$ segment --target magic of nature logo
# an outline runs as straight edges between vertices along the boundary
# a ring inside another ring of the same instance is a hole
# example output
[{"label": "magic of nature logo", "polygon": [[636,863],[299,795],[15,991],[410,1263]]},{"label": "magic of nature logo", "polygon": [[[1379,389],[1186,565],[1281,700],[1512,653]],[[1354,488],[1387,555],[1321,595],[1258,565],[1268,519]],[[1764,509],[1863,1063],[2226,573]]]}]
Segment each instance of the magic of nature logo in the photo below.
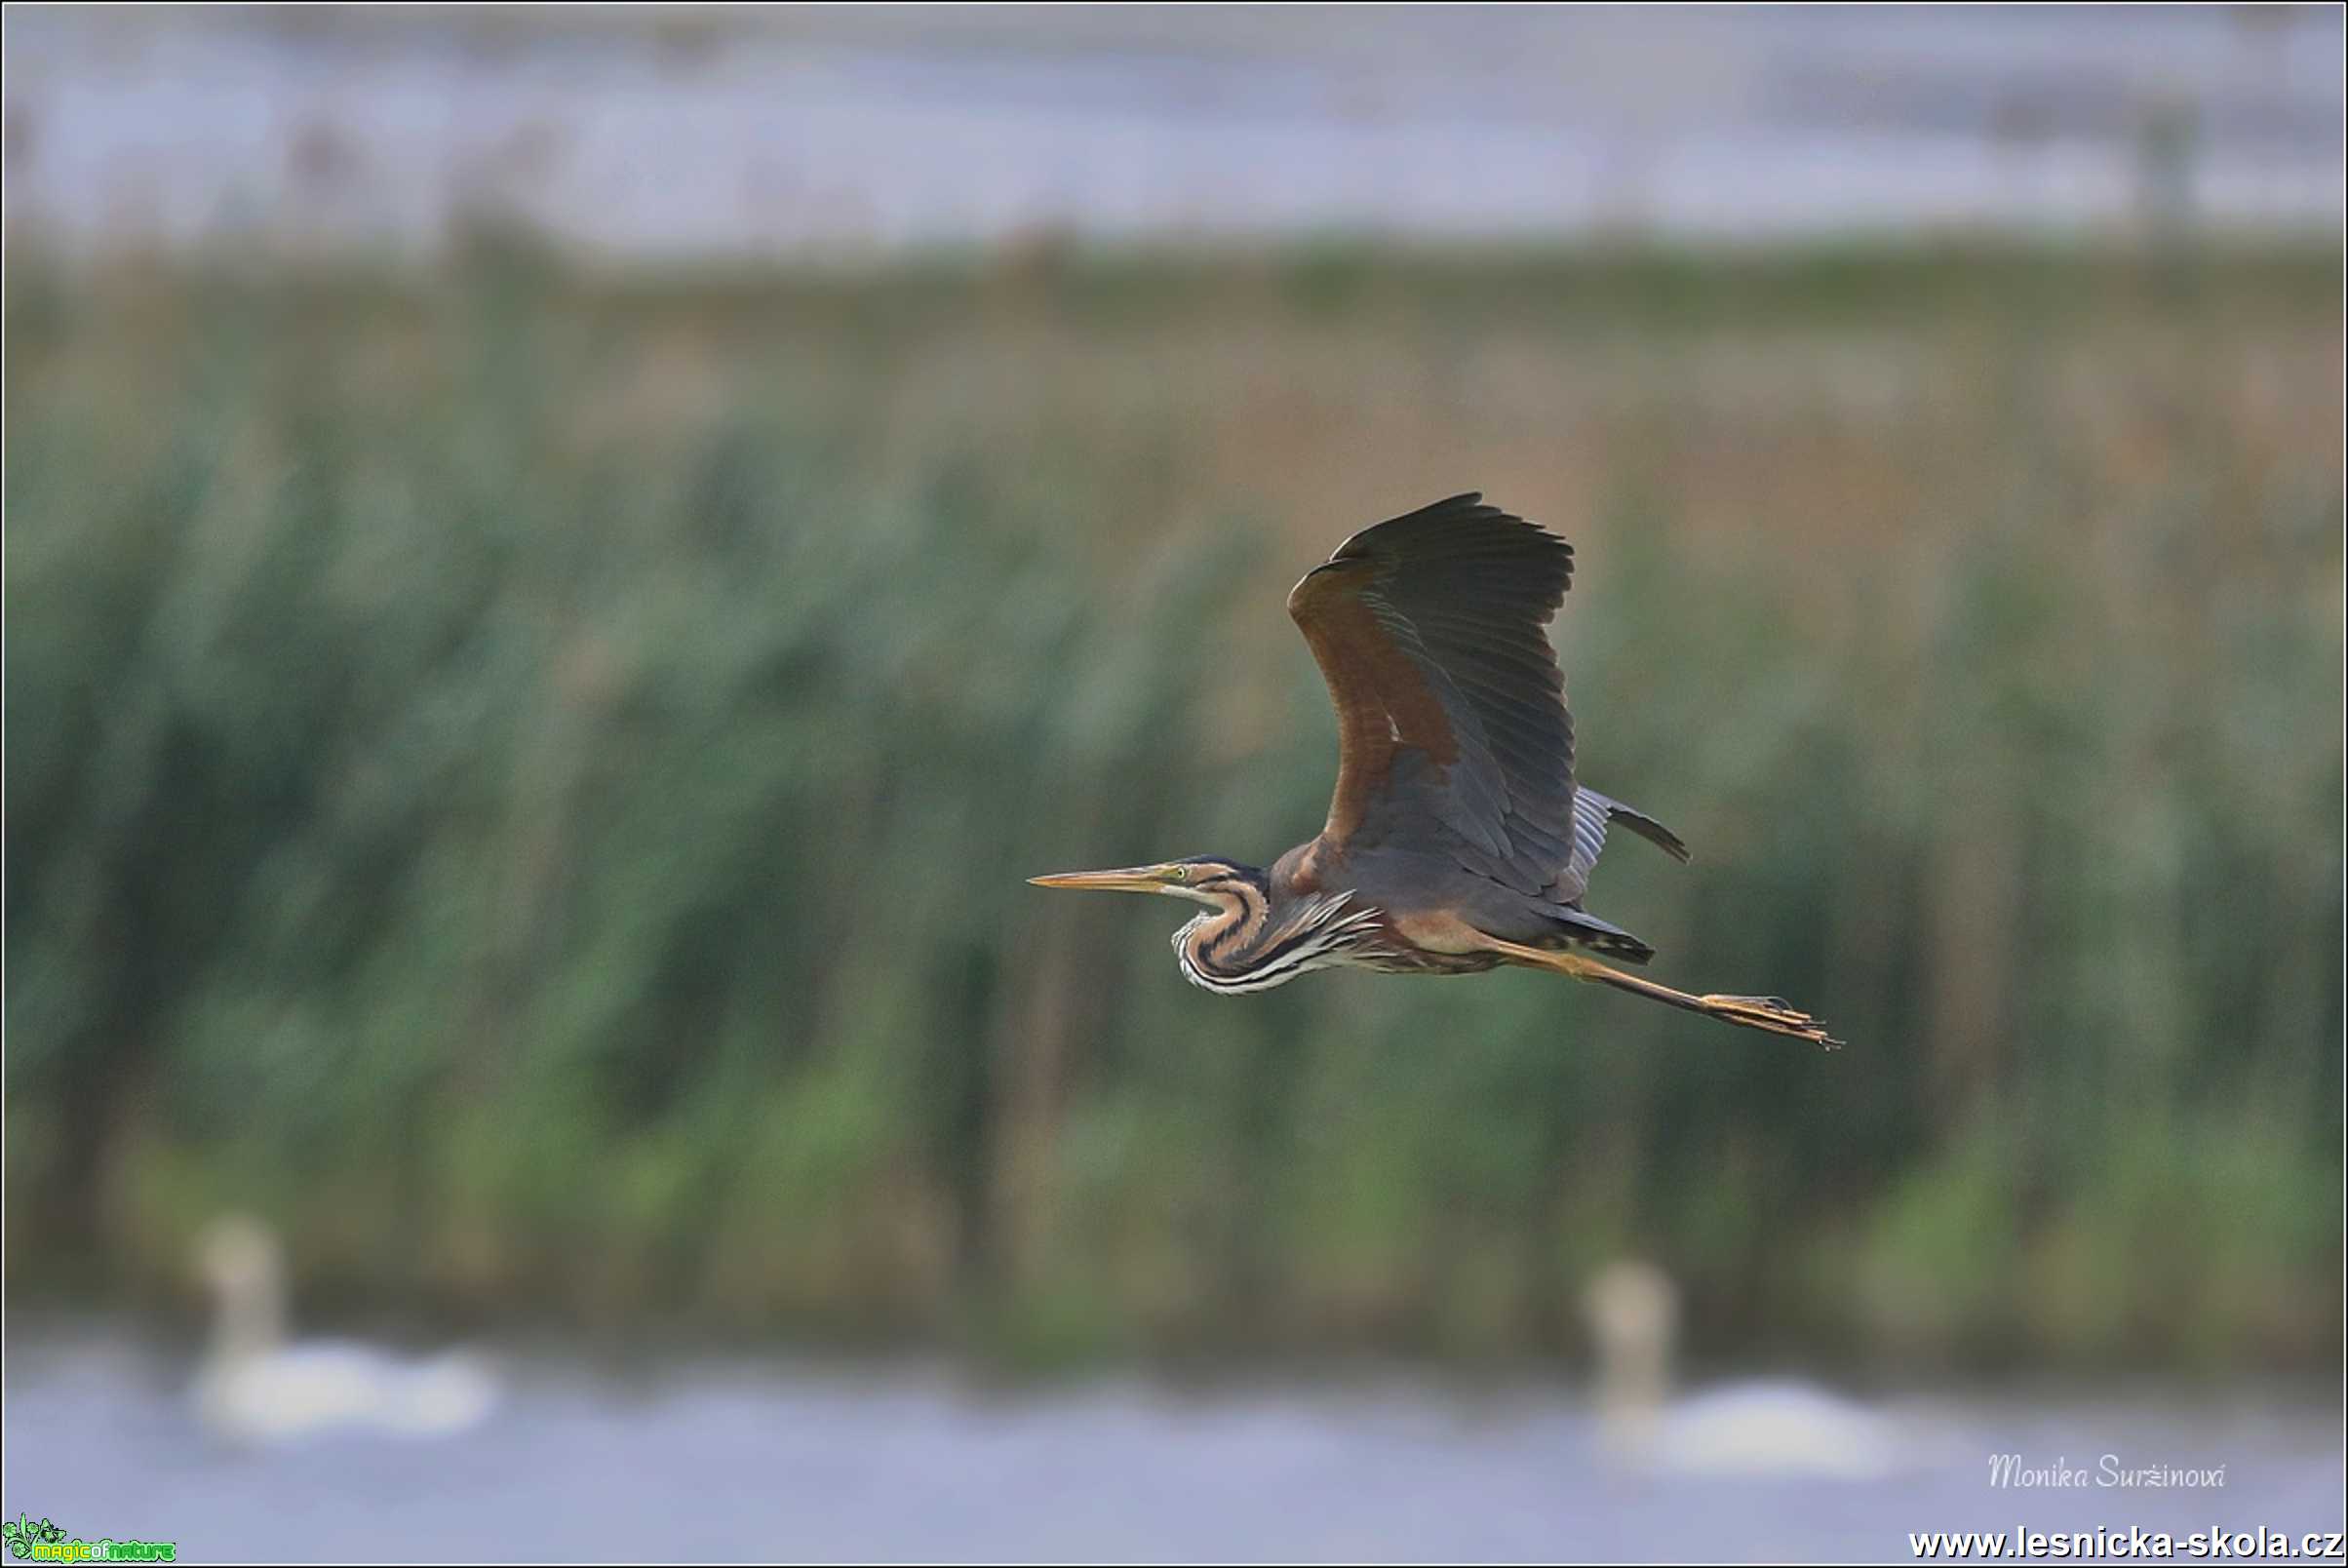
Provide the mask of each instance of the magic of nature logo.
[{"label": "magic of nature logo", "polygon": [[36,1521],[22,1512],[16,1519],[0,1519],[0,1542],[14,1559],[58,1562],[176,1562],[176,1542],[120,1541],[109,1538],[92,1541],[68,1536],[64,1529],[46,1516]]}]

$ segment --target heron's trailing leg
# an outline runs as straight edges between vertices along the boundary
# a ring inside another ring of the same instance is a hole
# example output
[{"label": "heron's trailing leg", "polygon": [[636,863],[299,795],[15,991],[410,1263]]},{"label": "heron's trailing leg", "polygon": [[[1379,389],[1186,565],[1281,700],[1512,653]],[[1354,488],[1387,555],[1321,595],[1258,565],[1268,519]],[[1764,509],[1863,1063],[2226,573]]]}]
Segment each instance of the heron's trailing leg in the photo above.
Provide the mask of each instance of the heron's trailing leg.
[{"label": "heron's trailing leg", "polygon": [[1537,949],[1488,938],[1488,950],[1516,964],[1548,970],[1606,985],[1733,1024],[1804,1039],[1830,1050],[1840,1045],[1815,1018],[1790,1006],[1781,999],[1728,995],[1697,995],[1679,991],[1574,953]]}]

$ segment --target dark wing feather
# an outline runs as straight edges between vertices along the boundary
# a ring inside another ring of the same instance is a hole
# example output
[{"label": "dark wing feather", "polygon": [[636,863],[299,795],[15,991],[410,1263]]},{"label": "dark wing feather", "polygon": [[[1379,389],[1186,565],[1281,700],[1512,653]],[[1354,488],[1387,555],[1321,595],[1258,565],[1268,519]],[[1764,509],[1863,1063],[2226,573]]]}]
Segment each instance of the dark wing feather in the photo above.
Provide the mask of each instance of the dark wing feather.
[{"label": "dark wing feather", "polygon": [[1325,676],[1340,724],[1340,774],[1321,843],[1341,851],[1352,843],[1449,851],[1459,863],[1523,893],[1572,899],[1581,889],[1562,887],[1577,839],[1572,729],[1558,665],[1545,631],[1571,582],[1572,549],[1550,533],[1468,493],[1355,533],[1294,588],[1287,603]]},{"label": "dark wing feather", "polygon": [[1618,823],[1650,842],[1680,862],[1688,862],[1691,853],[1678,836],[1656,819],[1611,799],[1583,784],[1578,784],[1573,804],[1575,822],[1575,843],[1563,884],[1578,895],[1587,885],[1589,875],[1603,849],[1609,823]]}]

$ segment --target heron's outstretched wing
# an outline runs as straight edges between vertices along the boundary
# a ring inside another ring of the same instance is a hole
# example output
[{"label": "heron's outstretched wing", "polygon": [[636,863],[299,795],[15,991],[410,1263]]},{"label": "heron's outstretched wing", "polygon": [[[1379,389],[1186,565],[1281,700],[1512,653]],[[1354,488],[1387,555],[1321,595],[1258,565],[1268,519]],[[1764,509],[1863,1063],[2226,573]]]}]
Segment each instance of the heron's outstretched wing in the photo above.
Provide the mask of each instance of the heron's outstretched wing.
[{"label": "heron's outstretched wing", "polygon": [[1582,889],[1560,885],[1570,875],[1576,837],[1572,726],[1557,662],[1545,632],[1571,582],[1572,549],[1562,540],[1468,492],[1361,530],[1296,585],[1287,603],[1323,672],[1340,721],[1339,779],[1321,842],[1334,848],[1371,844],[1448,852],[1462,865],[1524,893],[1571,901]]}]

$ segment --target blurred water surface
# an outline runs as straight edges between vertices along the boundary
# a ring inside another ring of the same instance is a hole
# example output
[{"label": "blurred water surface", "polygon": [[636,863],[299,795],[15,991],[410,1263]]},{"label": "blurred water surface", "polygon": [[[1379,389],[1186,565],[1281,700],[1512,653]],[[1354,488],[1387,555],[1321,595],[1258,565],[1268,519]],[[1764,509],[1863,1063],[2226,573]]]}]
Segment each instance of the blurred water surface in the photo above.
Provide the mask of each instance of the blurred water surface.
[{"label": "blurred water surface", "polygon": [[[178,1395],[185,1358],[125,1333],[53,1330],[10,1337],[7,1419],[10,1500],[81,1535],[177,1540],[185,1560],[380,1557],[1058,1559],[1402,1558],[1904,1559],[1911,1530],[2340,1529],[2342,1458],[2336,1414],[2278,1390],[2044,1391],[1894,1402],[1886,1408],[1937,1437],[1914,1472],[1869,1481],[1667,1478],[1626,1472],[1612,1461],[1577,1390],[1542,1379],[1470,1392],[1395,1372],[1342,1382],[1270,1379],[1184,1388],[1133,1377],[1017,1392],[981,1387],[930,1361],[853,1366],[704,1357],[618,1373],[538,1352],[515,1366],[515,1397],[482,1429],[435,1443],[355,1436],[265,1453],[231,1452],[204,1440]],[[2004,1490],[1988,1484],[1988,1456],[2009,1451],[2092,1470],[2107,1451],[2131,1466],[2227,1467],[2223,1489]]]},{"label": "blurred water surface", "polygon": [[490,13],[404,19],[362,12],[99,15],[13,7],[7,20],[12,218],[34,216],[60,238],[181,244],[257,228],[296,242],[430,252],[465,211],[495,206],[597,250],[639,256],[827,253],[992,242],[1038,230],[1128,239],[1284,238],[1335,230],[1395,236],[1644,234],[1717,240],[1967,225],[2077,232],[2193,217],[2228,227],[2336,229],[2342,213],[2336,8],[1756,9],[1669,14],[1566,8],[1139,9],[799,9],[661,19],[600,12],[527,22]]}]

